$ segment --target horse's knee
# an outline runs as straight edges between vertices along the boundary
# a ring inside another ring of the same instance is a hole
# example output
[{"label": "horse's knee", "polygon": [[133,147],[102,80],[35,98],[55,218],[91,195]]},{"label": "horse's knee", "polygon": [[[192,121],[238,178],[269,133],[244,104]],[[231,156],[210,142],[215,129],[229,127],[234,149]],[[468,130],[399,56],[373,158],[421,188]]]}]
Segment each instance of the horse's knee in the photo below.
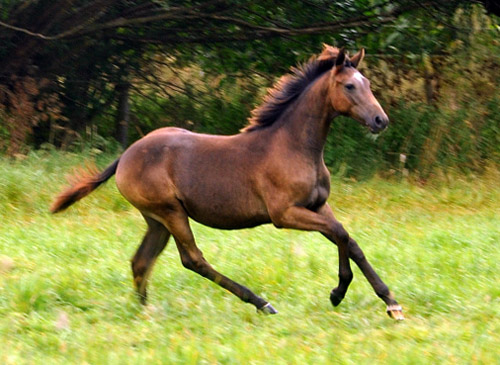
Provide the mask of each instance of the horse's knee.
[{"label": "horse's knee", "polygon": [[201,273],[206,266],[206,262],[202,259],[196,258],[192,258],[191,256],[187,255],[183,255],[181,258],[182,265],[187,269],[198,273]]},{"label": "horse's knee", "polygon": [[340,271],[339,274],[339,279],[341,283],[343,283],[348,286],[352,281],[353,279],[353,274],[351,270],[349,269],[350,270]]},{"label": "horse's knee", "polygon": [[335,222],[332,227],[333,236],[335,237],[335,241],[339,244],[343,244],[347,245],[349,242],[349,235],[347,231],[346,231],[341,223],[337,222]]},{"label": "horse's knee", "polygon": [[195,265],[193,261],[190,257],[186,255],[182,255],[181,258],[181,262],[184,268],[189,269],[187,270],[195,271]]}]

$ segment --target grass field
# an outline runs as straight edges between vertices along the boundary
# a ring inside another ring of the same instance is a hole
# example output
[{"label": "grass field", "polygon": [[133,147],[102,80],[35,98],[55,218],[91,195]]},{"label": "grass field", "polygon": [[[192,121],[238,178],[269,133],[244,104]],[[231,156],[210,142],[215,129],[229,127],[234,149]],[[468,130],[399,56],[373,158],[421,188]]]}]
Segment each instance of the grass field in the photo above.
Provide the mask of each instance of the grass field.
[{"label": "grass field", "polygon": [[[53,196],[65,186],[65,177],[73,167],[83,164],[85,156],[38,153],[18,162],[0,158],[0,363],[5,364],[139,364],[305,364],[500,364],[500,177],[494,172],[480,179],[444,179],[422,187],[414,184],[376,179],[366,182],[354,182],[338,178],[333,181],[331,203],[339,219],[358,242],[373,265],[404,307],[407,320],[397,323],[386,316],[384,303],[378,299],[358,269],[354,269],[354,280],[343,303],[334,309],[329,302],[329,292],[337,283],[337,249],[318,234],[275,229],[271,226],[232,232],[218,231],[194,224],[195,235],[207,259],[220,271],[268,299],[280,313],[274,316],[258,315],[253,307],[182,267],[174,244],[170,243],[156,264],[149,287],[150,305],[144,308],[139,305],[133,290],[129,262],[144,233],[145,225],[140,215],[121,198],[112,180],[105,186],[65,212],[55,216],[48,214],[48,206]],[[99,164],[111,161],[101,156]]]}]

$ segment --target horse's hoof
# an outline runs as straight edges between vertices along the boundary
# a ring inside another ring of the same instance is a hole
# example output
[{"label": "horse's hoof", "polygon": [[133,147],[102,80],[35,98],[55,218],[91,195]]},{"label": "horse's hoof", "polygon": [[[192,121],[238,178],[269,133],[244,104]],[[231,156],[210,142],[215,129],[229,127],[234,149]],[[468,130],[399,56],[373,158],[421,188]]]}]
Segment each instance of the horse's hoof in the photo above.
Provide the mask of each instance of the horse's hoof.
[{"label": "horse's hoof", "polygon": [[341,296],[337,294],[335,289],[334,288],[331,292],[330,296],[330,300],[334,307],[338,306],[341,303],[344,298],[344,296]]},{"label": "horse's hoof", "polygon": [[394,304],[392,305],[388,305],[386,311],[389,316],[394,319],[400,321],[405,319],[403,313],[402,308],[400,305]]},{"label": "horse's hoof", "polygon": [[266,314],[277,314],[278,312],[269,302],[262,307],[258,309],[258,313],[259,312]]}]

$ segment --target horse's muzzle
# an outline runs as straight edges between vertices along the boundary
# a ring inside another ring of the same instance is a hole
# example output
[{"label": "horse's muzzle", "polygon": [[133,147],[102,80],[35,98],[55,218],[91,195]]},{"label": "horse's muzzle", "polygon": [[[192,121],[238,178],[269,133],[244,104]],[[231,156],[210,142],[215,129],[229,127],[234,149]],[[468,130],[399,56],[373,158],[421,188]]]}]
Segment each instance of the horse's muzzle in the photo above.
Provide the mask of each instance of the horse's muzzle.
[{"label": "horse's muzzle", "polygon": [[375,134],[379,133],[384,130],[388,126],[389,122],[389,119],[385,116],[376,115],[373,119],[369,124],[369,128],[371,132]]}]

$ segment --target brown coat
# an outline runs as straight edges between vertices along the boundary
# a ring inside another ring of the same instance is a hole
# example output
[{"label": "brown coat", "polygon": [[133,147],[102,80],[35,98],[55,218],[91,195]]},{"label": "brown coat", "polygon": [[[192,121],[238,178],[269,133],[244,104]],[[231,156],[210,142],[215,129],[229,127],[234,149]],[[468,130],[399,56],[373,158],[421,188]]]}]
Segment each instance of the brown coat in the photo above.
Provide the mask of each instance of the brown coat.
[{"label": "brown coat", "polygon": [[85,196],[115,173],[118,188],[125,198],[143,214],[148,224],[148,231],[132,262],[134,280],[141,299],[145,303],[147,279],[156,258],[164,248],[171,234],[174,238],[184,266],[215,282],[266,313],[277,313],[271,305],[251,291],[214,270],[197,247],[189,225],[188,217],[208,226],[223,229],[239,229],[269,223],[281,227],[320,232],[339,247],[339,286],[331,291],[330,300],[337,306],[344,297],[352,277],[349,258],[355,261],[380,297],[386,302],[389,314],[398,319],[403,319],[401,308],[368,262],[357,244],[335,218],[327,202],[330,190],[330,176],[323,160],[323,150],[332,119],[339,114],[348,115],[365,125],[375,134],[387,127],[388,118],[370,90],[369,81],[355,69],[365,54],[363,50],[349,59],[342,50],[325,45],[323,53],[284,77],[269,92],[263,104],[254,111],[249,124],[240,134],[229,136],[217,136],[193,133],[179,128],[163,128],[152,132],[129,147],[121,157],[100,174],[85,178],[59,196],[52,208],[53,213],[59,211]]}]

